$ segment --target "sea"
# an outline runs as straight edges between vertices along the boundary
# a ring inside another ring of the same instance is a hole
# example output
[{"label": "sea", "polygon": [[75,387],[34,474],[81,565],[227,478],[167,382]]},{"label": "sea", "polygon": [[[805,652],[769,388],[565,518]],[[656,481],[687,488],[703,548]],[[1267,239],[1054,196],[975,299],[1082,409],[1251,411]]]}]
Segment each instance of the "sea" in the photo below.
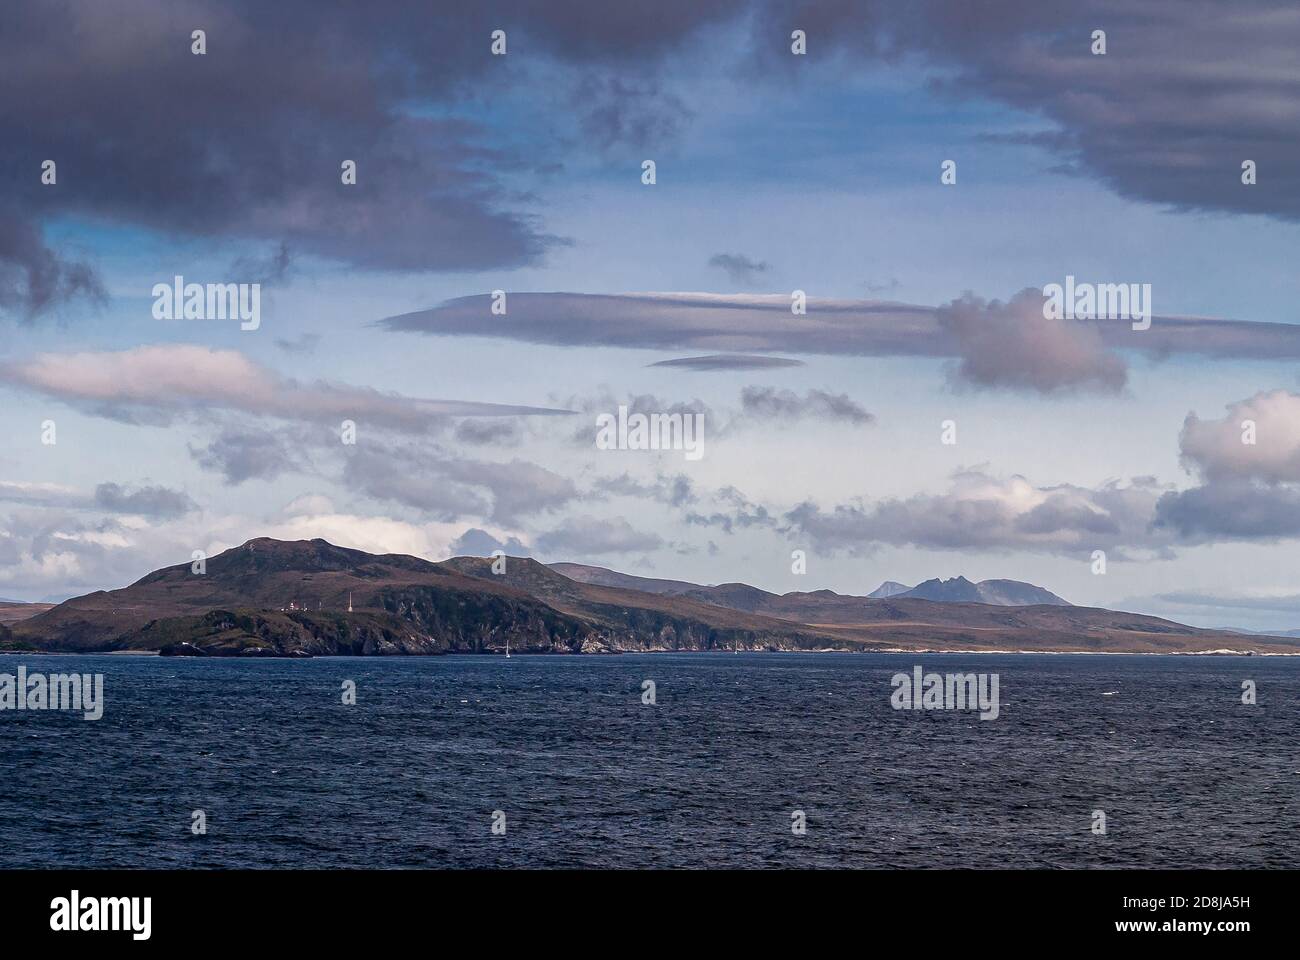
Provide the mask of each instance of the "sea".
[{"label": "sea", "polygon": [[[1300,659],[1232,656],[694,653],[590,656],[461,656],[269,660],[23,655],[0,656],[0,673],[100,673],[105,681],[102,719],[61,711],[0,711],[0,867],[209,868],[1296,868],[1300,858]],[[996,720],[971,709],[894,709],[895,676],[923,672],[997,675],[999,703]]]}]

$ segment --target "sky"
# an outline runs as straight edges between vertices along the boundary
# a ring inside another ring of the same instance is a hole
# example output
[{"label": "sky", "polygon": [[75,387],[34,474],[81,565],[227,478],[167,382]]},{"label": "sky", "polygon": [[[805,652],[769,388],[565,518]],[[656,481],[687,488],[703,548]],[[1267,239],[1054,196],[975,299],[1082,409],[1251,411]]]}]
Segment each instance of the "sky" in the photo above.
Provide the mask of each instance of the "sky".
[{"label": "sky", "polygon": [[[1300,629],[1300,588],[1291,572],[1300,530],[1300,273],[1300,9],[1287,3],[1074,2],[611,2],[335,5],[178,0],[15,2],[0,37],[0,549],[0,599],[53,600],[128,584],[151,570],[269,535],[440,559],[495,550],[698,582],[864,594],[885,580],[1010,578],[1038,583],[1071,601],[1255,631]],[[597,420],[619,410],[703,417],[703,452],[600,448]],[[166,314],[155,288],[184,283],[257,285],[258,319]],[[1149,290],[1150,326],[1131,316],[1053,313],[1048,293],[1067,279]]]}]

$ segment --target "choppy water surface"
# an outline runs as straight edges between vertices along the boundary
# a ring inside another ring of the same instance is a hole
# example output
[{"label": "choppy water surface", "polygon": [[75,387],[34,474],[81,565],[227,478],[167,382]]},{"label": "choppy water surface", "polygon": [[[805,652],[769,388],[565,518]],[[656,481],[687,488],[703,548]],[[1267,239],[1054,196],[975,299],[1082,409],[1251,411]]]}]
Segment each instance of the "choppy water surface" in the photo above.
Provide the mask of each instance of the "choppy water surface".
[{"label": "choppy water surface", "polygon": [[[130,657],[0,657],[0,671],[103,672],[106,710],[96,723],[63,713],[0,712],[0,866],[261,867],[732,867],[1300,866],[1300,660],[1253,657],[982,656],[695,654],[592,657],[449,657],[248,662]],[[898,712],[890,707],[890,677],[919,663],[928,671],[998,673],[1002,715],[984,722],[974,712]],[[357,705],[341,704],[341,684],[350,678],[357,686]],[[1245,679],[1257,683],[1258,705],[1240,703]],[[192,811],[206,812],[208,834],[191,833]],[[790,830],[794,809],[807,812],[806,835]],[[645,679],[656,681],[656,705],[641,703]],[[1090,831],[1098,808],[1108,817],[1105,837]],[[506,815],[505,836],[490,832],[495,809]]]}]

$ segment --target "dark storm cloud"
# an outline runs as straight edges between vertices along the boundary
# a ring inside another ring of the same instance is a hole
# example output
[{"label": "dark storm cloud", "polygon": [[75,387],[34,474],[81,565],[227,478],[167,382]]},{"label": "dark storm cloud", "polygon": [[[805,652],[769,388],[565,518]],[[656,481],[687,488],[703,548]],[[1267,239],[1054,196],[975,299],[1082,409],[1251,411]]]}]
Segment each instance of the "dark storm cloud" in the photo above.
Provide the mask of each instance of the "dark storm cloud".
[{"label": "dark storm cloud", "polygon": [[[1123,196],[1185,209],[1259,213],[1289,220],[1300,218],[1300,7],[1286,0],[1188,5],[1177,0],[1093,0],[1000,0],[994,3],[942,0],[839,2],[810,1],[767,5],[755,20],[755,46],[767,53],[757,63],[795,69],[788,51],[790,29],[797,27],[808,32],[809,58],[844,53],[844,63],[920,61],[934,68],[933,88],[956,99],[991,98],[1052,121],[1058,129],[1035,135],[1038,143],[1058,156],[1058,168],[1095,177]],[[1241,163],[1254,159],[1260,175],[1255,187],[1241,184]],[[1093,29],[1106,30],[1107,54],[1094,57],[1090,49]]]},{"label": "dark storm cloud", "polygon": [[[1032,135],[1066,169],[1094,177],[1125,196],[1185,209],[1249,212],[1300,220],[1300,7],[1279,0],[1214,4],[1195,16],[1176,0],[1077,3],[1016,0],[974,5],[967,0],[758,2],[671,0],[650,4],[573,0],[562,2],[328,4],[307,0],[136,0],[130,3],[58,3],[18,0],[7,5],[0,37],[0,174],[7,186],[7,209],[0,216],[0,309],[30,318],[71,297],[103,294],[91,268],[47,246],[42,228],[49,217],[69,215],[179,235],[260,240],[363,267],[402,270],[472,270],[530,265],[563,241],[522,209],[516,175],[557,169],[563,158],[447,113],[537,80],[527,70],[553,68],[582,102],[576,122],[587,139],[637,143],[670,136],[689,108],[663,87],[669,59],[694,62],[735,49],[760,84],[800,82],[804,60],[789,54],[790,29],[809,33],[809,61],[836,59],[845,70],[906,60],[931,65],[935,90],[1000,101],[1056,125]],[[510,54],[491,57],[488,37],[497,27],[508,30]],[[207,32],[207,54],[192,55],[190,33],[198,26]],[[341,161],[358,162],[357,185],[339,184]],[[58,185],[40,184],[40,163],[58,162]],[[1090,54],[1090,33],[1107,30],[1107,55]],[[1241,162],[1258,165],[1258,184],[1241,185]]]},{"label": "dark storm cloud", "polygon": [[[267,240],[293,250],[365,267],[404,270],[471,270],[531,264],[560,241],[511,205],[517,197],[501,176],[555,165],[553,160],[492,145],[488,131],[474,123],[412,111],[412,105],[462,106],[522,77],[517,61],[615,74],[634,66],[649,71],[644,86],[615,88],[598,72],[589,121],[612,138],[662,129],[637,115],[636,100],[658,108],[653,64],[701,26],[732,17],[744,4],[670,0],[650,6],[576,0],[553,4],[511,0],[491,4],[403,2],[323,5],[312,0],[139,0],[129,3],[54,3],[19,0],[6,6],[0,38],[0,169],[11,204],[0,218],[0,307],[26,317],[67,296],[101,292],[90,268],[60,259],[41,239],[44,218],[68,214],[188,236]],[[491,57],[490,34],[506,28],[510,54]],[[57,185],[40,184],[40,164],[49,158],[57,162]],[[339,182],[344,159],[358,163],[356,186]],[[206,30],[206,55],[191,53],[191,31]]]}]

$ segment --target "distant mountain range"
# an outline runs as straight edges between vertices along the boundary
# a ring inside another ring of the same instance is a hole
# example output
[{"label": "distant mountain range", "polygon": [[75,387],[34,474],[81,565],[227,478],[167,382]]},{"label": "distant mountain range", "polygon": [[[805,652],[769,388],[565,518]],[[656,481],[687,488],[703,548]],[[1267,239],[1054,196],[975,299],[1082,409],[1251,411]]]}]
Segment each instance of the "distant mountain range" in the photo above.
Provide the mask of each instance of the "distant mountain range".
[{"label": "distant mountain range", "polygon": [[[499,576],[490,558],[458,557],[439,564],[405,555],[374,555],[317,540],[289,542],[260,538],[207,560],[205,573],[193,574],[189,562],[157,570],[127,587],[74,598],[52,607],[9,608],[9,620],[0,623],[0,649],[75,652],[138,650],[180,655],[279,656],[471,653],[539,653],[766,650],[1132,652],[1244,652],[1300,654],[1300,641],[1193,628],[1155,617],[1068,605],[1049,591],[1012,581],[931,581],[886,598],[841,595],[829,590],[775,594],[739,582],[708,586],[683,581],[637,577],[594,566],[508,558]],[[1043,599],[1032,606],[1010,605],[1028,598]]]},{"label": "distant mountain range", "polygon": [[911,588],[894,581],[886,581],[867,597],[875,600],[895,597],[924,599],[939,602],[968,602],[1007,606],[1053,605],[1070,606],[1069,602],[1041,587],[1020,581],[996,579],[974,583],[961,576],[949,580],[931,579]]}]

